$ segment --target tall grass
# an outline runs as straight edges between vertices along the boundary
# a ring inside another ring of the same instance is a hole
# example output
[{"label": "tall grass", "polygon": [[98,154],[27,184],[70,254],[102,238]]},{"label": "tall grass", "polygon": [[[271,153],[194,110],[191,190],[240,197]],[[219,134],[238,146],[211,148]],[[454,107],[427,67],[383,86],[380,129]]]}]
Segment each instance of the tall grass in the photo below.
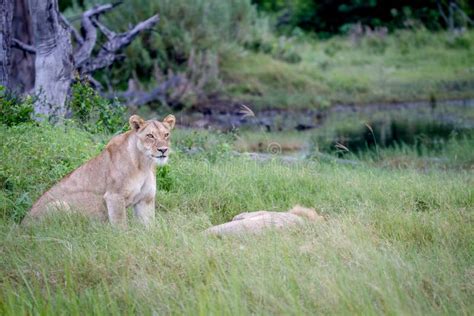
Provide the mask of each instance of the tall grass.
[{"label": "tall grass", "polygon": [[[157,192],[157,220],[147,231],[131,220],[131,226],[124,230],[78,216],[53,216],[31,226],[20,226],[14,221],[28,209],[30,203],[4,206],[0,226],[0,313],[4,315],[31,314],[233,314],[469,314],[474,307],[473,293],[474,235],[474,189],[472,173],[462,170],[379,169],[362,163],[356,166],[310,161],[284,165],[276,159],[268,162],[257,162],[244,157],[232,157],[225,149],[211,154],[212,149],[191,156],[180,149],[190,144],[189,135],[183,134],[173,141],[178,143],[167,171],[160,174],[159,183],[167,182]],[[54,128],[22,125],[0,131],[7,145],[2,146],[2,196],[29,194],[33,200],[43,189],[99,150],[101,146],[87,134],[72,127]],[[297,203],[314,207],[327,218],[325,222],[284,233],[274,231],[258,237],[214,239],[200,233],[212,224],[220,223],[243,211],[265,210],[284,210]]]},{"label": "tall grass", "polygon": [[309,108],[322,108],[336,104],[351,104],[403,102],[403,101],[472,98],[473,84],[472,68],[473,64],[471,56],[474,45],[474,34],[471,30],[462,36],[463,45],[452,46],[449,33],[432,33],[420,28],[420,30],[404,30],[379,38],[364,37],[356,43],[348,37],[335,37],[326,41],[316,41],[307,37],[302,40],[292,40],[291,45],[301,57],[301,61],[293,65],[261,53],[254,53],[240,49],[236,49],[225,51],[221,68],[226,91],[234,97],[245,101],[256,108],[304,109]]}]

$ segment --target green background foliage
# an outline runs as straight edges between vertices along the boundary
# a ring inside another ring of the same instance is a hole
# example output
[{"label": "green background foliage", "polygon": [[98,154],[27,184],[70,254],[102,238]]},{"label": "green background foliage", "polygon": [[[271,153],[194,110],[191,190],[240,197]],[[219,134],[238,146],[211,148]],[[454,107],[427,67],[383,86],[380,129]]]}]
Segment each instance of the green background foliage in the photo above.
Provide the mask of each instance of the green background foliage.
[{"label": "green background foliage", "polygon": [[[118,90],[126,90],[129,79],[138,79],[140,89],[147,90],[153,88],[171,74],[181,73],[186,75],[194,89],[176,108],[188,108],[208,103],[209,99],[218,96],[243,102],[257,108],[322,108],[339,103],[403,102],[434,97],[438,99],[470,98],[473,90],[472,51],[474,45],[472,31],[459,29],[456,34],[441,31],[446,28],[440,19],[436,1],[407,2],[355,1],[258,1],[254,3],[248,0],[218,1],[203,1],[131,0],[123,3],[100,19],[113,31],[126,31],[128,27],[158,13],[161,19],[154,30],[143,33],[125,50],[126,58],[112,67],[98,73],[94,76],[105,85],[110,85]],[[66,16],[73,18],[97,2],[84,0],[64,7]],[[459,4],[466,14],[471,14],[472,8],[466,1]],[[441,2],[446,11],[447,3]],[[156,103],[153,108],[165,104]],[[354,26],[360,22],[361,29]],[[388,27],[388,33],[381,28]]]},{"label": "green background foliage", "polygon": [[10,93],[2,86],[0,86],[0,123],[5,125],[10,126],[31,121],[33,113],[33,98],[27,98],[26,100],[22,100],[21,98]]},{"label": "green background foliage", "polygon": [[[391,30],[407,27],[407,23],[420,23],[431,30],[440,30],[446,27],[446,23],[441,16],[438,5],[439,2],[446,13],[449,1],[424,0],[420,1],[414,1],[404,0],[400,1],[372,0],[335,0],[318,1],[308,0],[287,1],[281,0],[253,0],[262,11],[273,13],[276,18],[276,24],[279,29],[288,32],[294,31],[296,27],[316,33],[325,38],[336,33],[347,32],[352,24],[359,23],[373,27],[387,27]],[[468,0],[454,1],[469,15],[474,14],[474,8]]]}]

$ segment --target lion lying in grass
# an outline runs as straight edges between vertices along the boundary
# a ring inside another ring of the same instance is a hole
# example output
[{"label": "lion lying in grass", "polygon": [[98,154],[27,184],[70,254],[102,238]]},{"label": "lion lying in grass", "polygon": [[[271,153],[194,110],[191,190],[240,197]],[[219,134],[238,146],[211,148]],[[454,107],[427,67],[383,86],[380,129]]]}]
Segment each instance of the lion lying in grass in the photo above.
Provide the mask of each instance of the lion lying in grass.
[{"label": "lion lying in grass", "polygon": [[316,222],[325,220],[313,209],[296,205],[287,212],[272,212],[266,211],[248,212],[242,213],[236,216],[229,222],[211,227],[204,232],[205,234],[221,236],[224,235],[234,235],[257,234],[273,229],[283,229],[301,226],[308,222]]},{"label": "lion lying in grass", "polygon": [[30,221],[43,215],[51,210],[64,211],[72,210],[103,219],[108,218],[111,224],[126,225],[126,208],[130,206],[134,208],[134,214],[142,223],[147,224],[154,219],[155,214],[156,170],[157,165],[167,164],[170,144],[170,132],[176,123],[174,115],[168,115],[162,122],[155,120],[145,121],[137,115],[132,115],[129,120],[131,130],[112,138],[102,153],[87,162],[65,177],[39,198],[33,206],[24,221]]}]

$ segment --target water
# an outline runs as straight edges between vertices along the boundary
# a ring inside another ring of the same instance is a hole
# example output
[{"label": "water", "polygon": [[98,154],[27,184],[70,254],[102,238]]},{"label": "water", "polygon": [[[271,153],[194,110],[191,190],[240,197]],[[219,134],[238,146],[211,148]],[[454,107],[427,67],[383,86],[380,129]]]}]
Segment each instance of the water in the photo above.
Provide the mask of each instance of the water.
[{"label": "water", "polygon": [[474,99],[467,100],[426,101],[391,104],[378,104],[358,106],[352,105],[338,105],[326,110],[311,109],[301,110],[265,110],[257,112],[255,116],[243,116],[239,107],[224,113],[218,112],[208,114],[198,113],[181,119],[180,124],[195,128],[207,128],[225,131],[239,131],[240,136],[239,151],[275,154],[275,147],[277,153],[292,154],[309,154],[316,151],[329,152],[336,152],[343,155],[349,152],[356,153],[369,150],[405,145],[420,149],[426,148],[435,150],[443,147],[452,138],[474,137]]},{"label": "water", "polygon": [[428,102],[363,106],[336,106],[324,112],[308,111],[293,112],[287,111],[259,112],[256,117],[246,121],[238,128],[242,131],[249,131],[248,135],[244,134],[241,151],[248,151],[268,153],[273,153],[273,147],[278,146],[279,152],[286,154],[299,153],[310,154],[316,151],[330,153],[336,152],[340,155],[399,146],[409,146],[421,151],[426,149],[431,150],[442,149],[449,140],[474,135],[474,99],[465,101],[449,101],[437,104]]},{"label": "water", "polygon": [[466,128],[460,128],[452,124],[434,121],[414,120],[387,119],[383,121],[369,121],[361,126],[358,124],[350,128],[344,128],[334,131],[332,136],[316,136],[316,143],[321,151],[338,152],[350,152],[357,153],[361,151],[372,150],[378,148],[396,147],[402,145],[408,145],[419,149],[424,148],[437,150],[441,148],[449,139],[462,137],[469,134],[472,129]]},{"label": "water", "polygon": [[321,126],[315,130],[311,139],[312,145],[324,152],[336,152],[342,155],[349,152],[356,153],[369,150],[406,145],[413,147],[419,150],[425,149],[438,150],[450,139],[464,137],[473,133],[474,129],[474,105],[469,103],[463,104],[454,104],[397,107],[371,107],[349,109],[341,108],[332,112]]}]

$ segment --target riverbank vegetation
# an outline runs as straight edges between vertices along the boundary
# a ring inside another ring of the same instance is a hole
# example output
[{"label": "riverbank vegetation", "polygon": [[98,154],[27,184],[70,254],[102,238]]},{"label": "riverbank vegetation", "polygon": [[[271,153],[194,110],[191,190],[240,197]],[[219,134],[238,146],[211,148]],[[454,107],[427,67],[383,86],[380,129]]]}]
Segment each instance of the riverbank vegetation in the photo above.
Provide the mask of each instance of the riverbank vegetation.
[{"label": "riverbank vegetation", "polygon": [[[460,24],[458,31],[445,30],[438,8],[433,3],[397,5],[393,4],[392,13],[381,3],[374,1],[367,6],[356,3],[344,9],[330,4],[320,4],[318,8],[307,1],[298,1],[287,8],[292,19],[282,21],[278,17],[285,15],[285,5],[269,5],[267,1],[257,1],[258,8],[247,0],[225,1],[151,1],[133,0],[124,3],[102,18],[112,30],[126,31],[126,25],[136,23],[148,17],[151,12],[159,12],[161,19],[155,30],[136,39],[125,51],[126,59],[97,74],[97,78],[105,86],[126,90],[131,78],[135,89],[150,90],[177,73],[187,78],[187,86],[179,102],[170,105],[176,108],[211,108],[222,99],[242,102],[257,110],[265,108],[293,109],[324,108],[340,103],[347,104],[386,103],[423,100],[474,98],[474,74],[472,58],[474,47],[474,33]],[[84,0],[82,6],[66,6],[65,15],[74,17],[92,4]],[[385,20],[369,19],[363,14],[365,9],[368,16],[378,10]],[[305,19],[303,14],[320,14],[315,21]],[[336,18],[322,14],[329,9]],[[152,108],[158,107],[162,101],[154,101]],[[464,10],[470,10],[470,6],[462,2]],[[314,23],[307,26],[304,21]],[[358,22],[350,20],[359,17]],[[176,93],[183,93],[179,87]]]},{"label": "riverbank vegetation", "polygon": [[348,37],[337,37],[323,41],[304,41],[281,39],[282,42],[296,50],[301,57],[301,61],[297,63],[287,63],[264,54],[248,52],[243,50],[231,50],[223,57],[222,70],[227,91],[234,97],[260,108],[300,109],[309,108],[322,108],[337,104],[395,103],[408,101],[471,98],[474,90],[474,74],[472,56],[474,45],[474,33],[469,33],[451,43],[449,34],[445,33],[434,34],[421,29],[414,31],[401,31],[388,35],[365,35],[356,40]]}]

